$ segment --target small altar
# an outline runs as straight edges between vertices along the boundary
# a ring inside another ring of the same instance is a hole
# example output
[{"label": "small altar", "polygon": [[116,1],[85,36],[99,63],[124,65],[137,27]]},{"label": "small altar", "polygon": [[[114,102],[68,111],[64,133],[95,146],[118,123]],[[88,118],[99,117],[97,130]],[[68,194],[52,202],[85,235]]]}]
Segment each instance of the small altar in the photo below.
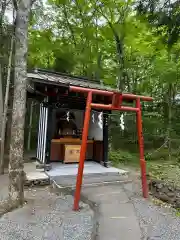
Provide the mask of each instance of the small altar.
[{"label": "small altar", "polygon": [[[50,162],[73,163],[78,163],[80,158],[80,153],[82,141],[82,133],[84,117],[84,111],[77,111],[73,110],[69,111],[64,111],[54,110],[53,131],[50,147]],[[88,136],[87,142],[87,146],[85,160],[100,162],[103,160],[103,138],[102,129],[98,125],[98,118],[96,122],[93,116],[92,118],[94,122],[91,124]]]},{"label": "small altar", "polygon": [[[51,161],[60,161],[64,163],[75,163],[79,162],[80,151],[81,145],[81,139],[77,138],[62,138],[58,139],[52,139],[51,144],[51,158],[50,156]],[[93,154],[93,145],[94,141],[92,140],[88,140],[87,142],[88,146],[87,150],[87,154],[86,155],[88,159],[89,155],[91,158]]]}]

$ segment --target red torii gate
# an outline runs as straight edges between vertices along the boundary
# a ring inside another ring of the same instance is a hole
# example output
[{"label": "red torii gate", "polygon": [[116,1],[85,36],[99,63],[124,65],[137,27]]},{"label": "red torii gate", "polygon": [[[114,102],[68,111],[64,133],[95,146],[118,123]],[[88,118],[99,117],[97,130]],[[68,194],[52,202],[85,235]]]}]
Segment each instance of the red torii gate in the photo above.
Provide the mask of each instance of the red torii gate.
[{"label": "red torii gate", "polygon": [[[146,175],[146,164],[144,156],[144,145],[142,125],[141,101],[153,101],[152,97],[140,96],[132,94],[125,94],[118,92],[99,90],[95,89],[91,89],[80,87],[70,86],[69,89],[72,92],[76,92],[87,93],[86,107],[82,137],[82,141],[80,153],[80,158],[77,177],[75,193],[74,198],[74,203],[73,210],[79,210],[79,205],[81,190],[84,165],[85,158],[87,146],[87,140],[88,136],[89,124],[91,109],[113,110],[124,111],[132,111],[136,112],[137,131],[138,137],[139,148],[140,158],[141,176],[143,196],[144,198],[148,198],[148,189]],[[92,102],[92,98],[93,94],[97,95],[108,96],[112,98],[112,104],[104,105],[106,104],[97,104]],[[136,107],[122,106],[122,100],[136,100]]]}]

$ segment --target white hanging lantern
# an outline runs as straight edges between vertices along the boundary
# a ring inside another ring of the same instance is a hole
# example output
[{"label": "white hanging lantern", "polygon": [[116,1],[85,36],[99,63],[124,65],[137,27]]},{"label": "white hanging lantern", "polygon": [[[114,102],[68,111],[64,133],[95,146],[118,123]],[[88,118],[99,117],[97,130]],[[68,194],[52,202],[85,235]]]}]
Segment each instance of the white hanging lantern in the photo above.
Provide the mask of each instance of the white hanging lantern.
[{"label": "white hanging lantern", "polygon": [[101,129],[103,128],[103,118],[102,120],[103,113],[101,112],[98,117],[98,124]]},{"label": "white hanging lantern", "polygon": [[68,110],[67,114],[67,118],[66,119],[69,123],[70,118],[70,114]]},{"label": "white hanging lantern", "polygon": [[120,126],[123,131],[125,128],[124,117],[123,113],[120,117]]},{"label": "white hanging lantern", "polygon": [[92,115],[92,122],[95,123],[95,117],[93,112]]}]

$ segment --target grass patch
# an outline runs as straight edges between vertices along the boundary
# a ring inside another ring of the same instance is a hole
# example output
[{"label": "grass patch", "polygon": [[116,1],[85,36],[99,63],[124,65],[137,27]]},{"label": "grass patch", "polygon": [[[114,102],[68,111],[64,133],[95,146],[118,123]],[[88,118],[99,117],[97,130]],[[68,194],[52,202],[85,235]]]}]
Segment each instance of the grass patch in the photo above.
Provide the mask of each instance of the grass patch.
[{"label": "grass patch", "polygon": [[179,163],[175,160],[173,161],[167,161],[165,162],[163,161],[147,162],[147,170],[149,174],[152,179],[154,178],[155,179],[162,180],[165,182],[173,184],[176,186],[180,187],[180,167]]},{"label": "grass patch", "polygon": [[118,166],[120,164],[129,165],[133,166],[131,165],[137,166],[139,162],[138,157],[138,155],[136,154],[131,153],[126,151],[120,150],[116,150],[118,151],[111,151],[109,155],[109,158],[112,163],[114,166]]},{"label": "grass patch", "polygon": [[180,217],[180,208],[178,209],[176,209],[176,217]]},{"label": "grass patch", "polygon": [[[172,157],[170,162],[168,152],[167,153],[166,149],[163,149],[157,153],[146,159],[147,167],[147,172],[151,179],[155,179],[162,180],[168,183],[174,184],[176,186],[180,187],[180,164],[179,157],[172,153]],[[139,160],[139,155],[134,153],[132,153],[127,151],[119,150],[117,151],[111,151],[109,155],[110,160],[115,167],[124,167],[129,168],[133,170],[138,171],[140,167]]]}]

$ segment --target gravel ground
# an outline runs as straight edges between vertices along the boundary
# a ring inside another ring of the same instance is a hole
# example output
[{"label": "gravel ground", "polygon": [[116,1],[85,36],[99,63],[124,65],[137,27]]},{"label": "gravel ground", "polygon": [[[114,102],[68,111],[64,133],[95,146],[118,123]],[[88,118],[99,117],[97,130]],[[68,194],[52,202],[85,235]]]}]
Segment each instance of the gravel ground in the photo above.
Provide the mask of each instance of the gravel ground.
[{"label": "gravel ground", "polygon": [[88,205],[81,203],[82,209],[80,212],[72,212],[73,197],[68,195],[58,195],[54,193],[50,193],[48,188],[39,188],[37,189],[31,189],[26,192],[26,198],[29,202],[21,208],[15,210],[4,215],[0,219],[0,239],[3,240],[58,240],[90,240],[92,235],[93,227],[94,214]]},{"label": "gravel ground", "polygon": [[143,240],[180,240],[180,218],[175,216],[174,212],[171,210],[164,207],[157,206],[152,203],[149,201],[145,200],[140,196],[141,192],[139,191],[140,187],[141,186],[137,183],[131,184],[133,183],[129,183],[124,185],[124,189],[134,206],[136,213],[136,215],[138,218],[142,233],[143,233]]}]

